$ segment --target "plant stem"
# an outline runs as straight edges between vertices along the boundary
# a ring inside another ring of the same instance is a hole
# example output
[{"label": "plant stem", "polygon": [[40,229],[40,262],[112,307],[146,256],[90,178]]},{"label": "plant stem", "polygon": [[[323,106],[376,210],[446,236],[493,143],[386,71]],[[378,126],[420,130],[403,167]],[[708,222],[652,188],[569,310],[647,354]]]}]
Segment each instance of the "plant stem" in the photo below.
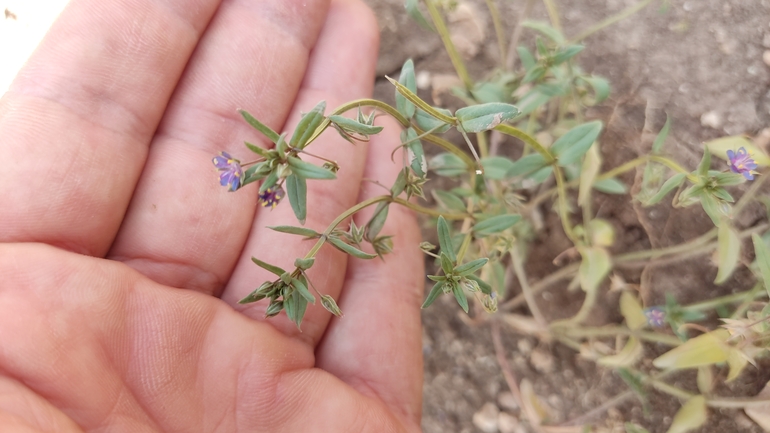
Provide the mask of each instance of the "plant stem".
[{"label": "plant stem", "polygon": [[563,33],[561,24],[557,8],[552,0],[542,0],[545,6],[550,20],[552,25],[559,33]]},{"label": "plant stem", "polygon": [[527,280],[527,277],[523,265],[521,256],[518,251],[518,247],[515,245],[509,251],[511,258],[513,268],[520,285],[522,293],[526,301],[528,307],[534,318],[541,327],[547,327],[548,323],[537,304],[536,300]]},{"label": "plant stem", "polygon": [[563,175],[560,167],[554,164],[553,169],[557,185],[559,204],[559,214],[564,231],[568,238],[575,244],[579,241],[575,234],[570,222],[569,217],[567,198],[567,193]]},{"label": "plant stem", "polygon": [[485,0],[486,4],[491,16],[497,39],[499,52],[500,52],[500,65],[501,69],[505,68],[507,63],[506,58],[507,51],[505,45],[505,38],[498,8],[493,0]]},{"label": "plant stem", "polygon": [[499,124],[494,129],[504,134],[515,137],[519,139],[539,153],[545,158],[546,162],[550,164],[556,161],[555,160],[554,156],[541,144],[534,138],[532,136],[521,130],[512,126],[505,124]]},{"label": "plant stem", "polygon": [[510,44],[508,47],[507,61],[504,68],[509,71],[513,71],[515,59],[516,57],[518,44],[523,28],[522,24],[528,17],[534,5],[535,0],[527,0],[522,10],[516,25],[511,36]]},{"label": "plant stem", "polygon": [[[477,165],[476,161],[452,143],[446,140],[431,134],[424,137],[425,141],[432,143],[457,156],[465,163],[471,172],[475,172]],[[418,127],[413,127],[418,134],[423,133]]]},{"label": "plant stem", "polygon": [[453,43],[451,37],[444,21],[433,0],[425,0],[428,11],[431,16],[434,26],[442,41],[453,65],[457,73],[467,90],[473,89],[473,83],[462,60]]},{"label": "plant stem", "polygon": [[594,33],[614,24],[638,12],[650,4],[653,0],[643,0],[636,4],[625,9],[619,13],[610,17],[587,29],[575,37],[571,39],[569,43],[573,44],[581,41]]},{"label": "plant stem", "polygon": [[719,306],[732,304],[750,299],[753,300],[767,295],[761,291],[755,291],[757,285],[754,289],[733,294],[715,298],[681,307],[683,310],[694,311],[704,311],[711,310]]},{"label": "plant stem", "polygon": [[628,336],[635,336],[642,340],[664,344],[670,346],[678,346],[682,344],[681,340],[675,336],[648,331],[632,330],[623,326],[608,325],[600,327],[578,327],[560,329],[564,335],[574,338],[614,337],[619,335]]}]

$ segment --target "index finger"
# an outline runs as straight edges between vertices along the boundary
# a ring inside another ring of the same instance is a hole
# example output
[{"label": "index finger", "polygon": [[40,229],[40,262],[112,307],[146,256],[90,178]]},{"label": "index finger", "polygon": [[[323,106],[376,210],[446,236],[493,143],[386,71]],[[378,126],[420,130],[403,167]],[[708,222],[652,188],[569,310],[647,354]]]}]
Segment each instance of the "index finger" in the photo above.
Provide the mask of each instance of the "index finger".
[{"label": "index finger", "polygon": [[147,155],[148,145],[188,59],[219,4],[217,0],[72,0],[0,101],[0,134],[3,138],[0,159],[9,162],[0,173],[0,193],[5,203],[0,209],[0,242],[43,242],[81,253],[99,256],[105,254],[119,227]]}]

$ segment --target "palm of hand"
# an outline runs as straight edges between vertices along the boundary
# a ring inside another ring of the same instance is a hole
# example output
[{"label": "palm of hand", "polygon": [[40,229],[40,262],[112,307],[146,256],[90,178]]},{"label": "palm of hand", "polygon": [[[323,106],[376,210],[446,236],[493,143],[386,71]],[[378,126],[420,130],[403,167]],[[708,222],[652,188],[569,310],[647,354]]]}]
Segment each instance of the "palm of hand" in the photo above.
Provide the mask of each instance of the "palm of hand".
[{"label": "palm of hand", "polygon": [[[237,119],[236,108],[244,108],[275,128],[296,124],[299,109],[306,111],[322,98],[332,106],[370,93],[376,49],[376,27],[367,11],[354,0],[325,1],[225,2],[220,6],[213,0],[114,1],[106,13],[96,0],[74,0],[0,103],[1,156],[12,162],[0,177],[0,192],[6,203],[0,210],[0,275],[0,429],[4,431],[419,431],[421,368],[419,320],[421,260],[413,244],[418,234],[412,215],[394,207],[384,230],[398,236],[395,251],[385,262],[352,260],[325,248],[309,274],[320,290],[339,299],[346,318],[332,321],[323,308],[310,307],[300,332],[283,316],[264,321],[264,306],[231,307],[269,275],[249,262],[251,253],[278,264],[290,263],[310,247],[299,240],[264,229],[293,220],[291,209],[283,205],[271,212],[256,209],[256,188],[230,194],[219,188],[209,160],[219,149],[242,154],[240,142],[256,135]],[[328,134],[313,145],[313,152],[338,161],[342,168],[336,182],[309,182],[308,227],[319,229],[358,199],[378,193],[360,185],[363,177],[392,182],[399,167],[383,164],[391,150],[396,128],[386,128],[384,135],[354,147]]]}]

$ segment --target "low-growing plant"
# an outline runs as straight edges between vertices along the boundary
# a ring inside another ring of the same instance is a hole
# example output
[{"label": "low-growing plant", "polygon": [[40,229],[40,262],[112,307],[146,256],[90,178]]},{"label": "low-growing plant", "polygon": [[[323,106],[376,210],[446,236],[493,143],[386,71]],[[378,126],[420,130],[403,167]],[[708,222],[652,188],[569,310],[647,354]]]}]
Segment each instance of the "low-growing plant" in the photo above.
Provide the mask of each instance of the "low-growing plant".
[{"label": "low-growing plant", "polygon": [[[452,5],[431,0],[421,2],[430,17],[425,18],[418,0],[406,0],[406,10],[420,24],[440,35],[462,84],[452,92],[468,105],[453,111],[437,107],[418,97],[413,61],[404,63],[397,81],[389,78],[395,87],[395,107],[372,99],[354,100],[327,113],[324,101],[304,115],[291,136],[280,134],[243,111],[244,119],[275,145],[269,149],[245,143],[257,158],[247,164],[224,152],[213,158],[222,184],[232,192],[257,182],[261,204],[272,208],[288,199],[298,222],[270,228],[313,241],[306,254],[292,263],[267,263],[266,258],[253,257],[255,264],[276,275],[239,302],[248,303],[267,298],[266,317],[284,313],[300,328],[306,308],[320,298],[322,306],[337,316],[342,314],[334,299],[316,290],[306,271],[311,268],[320,249],[327,245],[358,259],[385,259],[396,239],[381,233],[391,206],[405,206],[434,220],[439,246],[424,241],[419,247],[436,263],[423,309],[445,294],[452,296],[466,313],[475,305],[490,313],[475,320],[507,323],[511,330],[561,342],[601,365],[616,370],[637,397],[646,405],[649,388],[680,398],[684,402],[667,432],[684,432],[699,427],[707,418],[707,408],[740,408],[767,429],[769,397],[723,398],[714,394],[714,369],[726,364],[728,383],[770,349],[770,233],[767,222],[739,229],[735,220],[761,189],[770,160],[745,137],[727,137],[706,143],[699,166],[686,168],[666,153],[665,144],[672,122],[668,119],[647,153],[602,172],[602,121],[585,119],[584,109],[607,99],[611,88],[604,78],[584,73],[575,63],[583,38],[647,6],[652,0],[646,0],[570,39],[563,35],[552,1],[544,0],[553,23],[521,21],[508,50],[495,1],[486,0],[496,28],[502,68],[474,82],[452,42],[441,9]],[[308,152],[314,141],[331,127],[349,142],[364,141],[382,130],[375,119],[389,115],[401,125],[402,171],[387,193],[358,203],[338,216],[321,233],[302,226],[307,216],[307,182],[333,181],[339,165]],[[755,259],[747,265],[756,278],[749,287],[732,287],[733,294],[682,305],[670,294],[663,305],[643,305],[634,285],[615,278],[612,285],[622,291],[618,308],[625,320],[622,324],[593,327],[584,324],[615,267],[632,262],[679,260],[716,251],[718,267],[715,284],[725,284],[739,266],[750,237]],[[666,248],[611,254],[615,236],[613,226],[593,213],[592,206],[594,193],[628,195],[630,189],[618,177],[638,169],[640,177],[633,200],[651,207],[670,197],[675,208],[700,205],[715,227],[700,237]],[[539,228],[538,215],[556,211],[578,261],[537,282],[529,282],[525,265],[530,243]],[[582,306],[572,318],[549,322],[539,308],[535,294],[561,281],[586,293]],[[542,405],[525,381],[520,384],[511,376],[505,376],[533,428],[547,432],[547,422],[536,408]],[[681,369],[697,369],[697,394],[672,385],[665,378]],[[646,343],[671,347],[646,369],[640,365]],[[533,51],[517,42],[521,28],[537,32]],[[368,222],[359,228],[350,217],[368,207],[376,208]],[[507,291],[506,275],[514,275],[522,292],[515,296]],[[514,151],[500,152],[501,137],[515,138]],[[453,128],[463,138],[459,146],[441,136]],[[448,188],[431,187],[430,177],[446,177]],[[733,196],[744,182],[753,182],[736,203]],[[441,151],[428,158],[423,144],[437,146]],[[636,424],[626,424],[626,433],[647,431]],[[525,304],[531,317],[511,312]],[[537,140],[538,136],[555,137],[552,143]],[[521,66],[512,69],[514,54]],[[713,155],[727,162],[714,164]],[[712,326],[717,315],[722,323]]]}]

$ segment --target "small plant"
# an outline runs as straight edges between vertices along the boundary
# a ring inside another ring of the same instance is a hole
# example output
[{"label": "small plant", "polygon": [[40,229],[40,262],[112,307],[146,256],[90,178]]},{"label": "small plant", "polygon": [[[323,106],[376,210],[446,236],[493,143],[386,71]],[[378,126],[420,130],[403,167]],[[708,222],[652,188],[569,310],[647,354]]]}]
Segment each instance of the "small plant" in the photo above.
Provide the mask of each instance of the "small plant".
[{"label": "small plant", "polygon": [[[668,431],[685,432],[706,422],[707,407],[742,408],[759,423],[768,418],[755,408],[768,403],[768,398],[723,399],[713,394],[714,367],[728,365],[728,383],[770,349],[770,234],[767,223],[738,230],[734,219],[754,198],[766,176],[759,170],[770,165],[770,159],[743,137],[728,137],[707,143],[698,167],[686,169],[665,153],[664,146],[672,123],[669,118],[652,145],[649,153],[603,172],[600,144],[603,122],[584,119],[584,109],[608,98],[611,86],[604,78],[584,73],[573,60],[584,48],[579,42],[593,32],[630,15],[652,2],[645,0],[570,40],[562,34],[552,2],[545,0],[554,25],[524,20],[519,26],[538,32],[534,52],[514,41],[515,49],[508,52],[498,27],[502,66],[516,53],[522,67],[500,69],[481,82],[472,80],[452,43],[437,0],[423,1],[430,18],[424,18],[417,0],[407,0],[406,9],[420,24],[438,32],[463,84],[453,92],[468,105],[453,112],[429,104],[417,95],[413,62],[406,61],[395,85],[396,107],[371,99],[352,101],[327,113],[324,101],[304,115],[291,136],[274,131],[244,111],[243,118],[274,145],[270,150],[246,142],[256,159],[245,163],[224,152],[213,158],[222,185],[232,192],[259,181],[259,201],[266,207],[275,207],[288,199],[298,223],[270,228],[315,242],[303,257],[297,257],[293,264],[271,264],[255,256],[254,263],[275,275],[239,302],[248,303],[269,299],[265,314],[272,317],[283,312],[300,328],[306,308],[320,297],[322,306],[338,317],[342,313],[333,298],[316,290],[306,271],[314,265],[317,253],[325,244],[359,259],[384,258],[398,240],[381,233],[391,205],[405,206],[436,221],[438,247],[424,241],[419,247],[436,262],[436,272],[426,277],[434,283],[423,304],[423,309],[444,293],[452,296],[466,313],[475,303],[491,315],[477,319],[521,324],[513,330],[548,337],[577,350],[600,365],[615,369],[644,403],[651,388],[685,400]],[[309,152],[314,140],[331,128],[350,142],[365,141],[382,130],[375,120],[382,115],[393,117],[402,127],[400,147],[405,149],[401,172],[387,193],[358,203],[335,218],[322,233],[302,226],[307,216],[307,181],[334,181],[339,165]],[[622,291],[619,308],[626,323],[595,328],[584,325],[614,267],[628,262],[683,258],[716,250],[719,261],[715,284],[725,284],[739,265],[744,239],[752,238],[755,260],[748,266],[757,278],[754,285],[734,294],[682,306],[670,295],[664,305],[644,306],[630,283],[612,281]],[[673,207],[701,206],[715,227],[699,238],[671,247],[611,255],[615,235],[611,224],[593,214],[593,193],[626,195],[630,189],[617,176],[640,169],[639,191],[632,199],[651,207],[673,194]],[[540,282],[529,283],[524,265],[531,240],[537,229],[536,216],[551,209],[557,213],[579,263],[568,265]],[[550,323],[538,307],[534,294],[555,283],[570,279],[586,296],[576,316]],[[681,369],[698,369],[698,395],[668,384],[664,378]],[[653,360],[654,370],[640,367],[646,342],[668,345],[672,349]],[[509,382],[524,409],[542,405],[532,392],[521,393],[515,380]],[[450,178],[453,188],[429,189],[434,201],[423,200],[431,177]],[[499,136],[514,137],[518,143],[512,159],[499,152]],[[506,292],[506,269],[516,276],[522,293],[515,297]],[[358,227],[350,217],[368,207],[376,207],[366,225]],[[701,322],[719,312],[722,325],[707,329]],[[463,138],[460,146],[441,137],[452,128]],[[736,186],[753,181],[751,187],[735,202]],[[526,303],[532,317],[513,314],[512,309]],[[712,155],[724,159],[723,170],[713,170]],[[492,0],[487,0],[497,28],[501,22]],[[437,146],[441,151],[428,158],[423,144]],[[537,429],[548,421],[532,416],[528,421]],[[646,431],[640,426],[627,424],[627,433]],[[541,135],[555,137],[551,144],[534,138]]]}]

